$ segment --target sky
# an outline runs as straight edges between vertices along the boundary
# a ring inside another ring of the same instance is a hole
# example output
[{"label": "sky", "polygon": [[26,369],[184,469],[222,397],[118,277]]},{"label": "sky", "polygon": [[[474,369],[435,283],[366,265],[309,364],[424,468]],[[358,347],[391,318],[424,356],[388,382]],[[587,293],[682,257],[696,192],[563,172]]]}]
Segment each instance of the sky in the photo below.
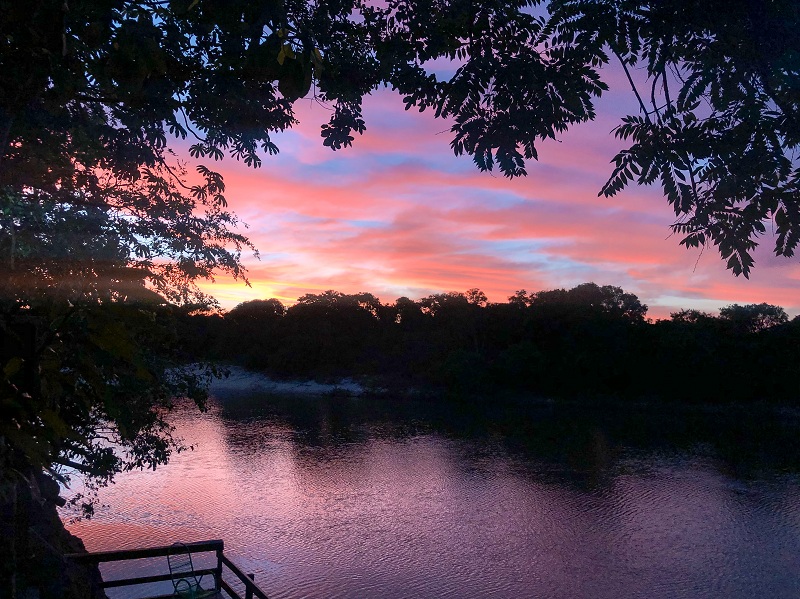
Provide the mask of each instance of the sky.
[{"label": "sky", "polygon": [[533,291],[570,287],[586,282],[623,287],[649,306],[648,317],[665,319],[672,311],[689,308],[711,311],[732,303],[769,303],[783,306],[791,316],[800,314],[800,261],[773,256],[774,236],[763,236],[750,280],[730,274],[715,248],[686,250],[668,228],[675,218],[659,187],[630,187],[612,199],[596,195],[612,171],[611,159],[622,146],[611,133],[621,117],[630,111],[630,90],[612,81],[612,90],[597,103],[598,118],[539,146],[540,161],[528,163],[528,176],[510,180],[498,173],[481,173],[468,156],[455,157],[450,148],[449,124],[426,113],[406,112],[399,94],[383,89],[364,99],[367,132],[355,140],[353,147],[334,152],[322,145],[319,126],[329,118],[329,108],[307,99],[295,104],[300,125],[273,138],[281,150],[277,156],[265,156],[262,168],[252,169],[229,158],[212,166],[225,176],[229,206],[249,228],[243,231],[259,249],[260,259],[244,254],[250,285],[223,278],[202,286],[228,310],[243,301],[276,297],[289,306],[301,295],[332,289],[346,293],[371,292],[387,303],[404,296],[416,299],[434,293],[481,288],[492,302],[503,302],[518,289]]}]

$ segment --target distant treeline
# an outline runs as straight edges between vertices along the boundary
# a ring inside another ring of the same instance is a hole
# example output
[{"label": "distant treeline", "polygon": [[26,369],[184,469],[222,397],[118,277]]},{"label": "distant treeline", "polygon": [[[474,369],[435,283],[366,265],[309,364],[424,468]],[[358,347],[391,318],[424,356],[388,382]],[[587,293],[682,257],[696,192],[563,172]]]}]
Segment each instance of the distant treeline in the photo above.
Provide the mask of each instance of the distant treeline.
[{"label": "distant treeline", "polygon": [[180,335],[193,357],[231,361],[282,378],[372,377],[378,385],[443,391],[462,396],[485,396],[496,392],[578,397],[616,396],[702,402],[765,401],[797,402],[800,398],[800,316],[790,321],[783,309],[769,304],[733,305],[721,308],[718,316],[691,309],[673,313],[670,320],[647,321],[647,306],[618,287],[585,283],[574,288],[535,292],[518,291],[507,303],[489,303],[481,290],[437,294],[416,300],[403,297],[388,305],[369,293],[347,294],[332,291],[305,295],[289,308],[276,299],[247,301],[223,315],[185,315],[181,320]]}]

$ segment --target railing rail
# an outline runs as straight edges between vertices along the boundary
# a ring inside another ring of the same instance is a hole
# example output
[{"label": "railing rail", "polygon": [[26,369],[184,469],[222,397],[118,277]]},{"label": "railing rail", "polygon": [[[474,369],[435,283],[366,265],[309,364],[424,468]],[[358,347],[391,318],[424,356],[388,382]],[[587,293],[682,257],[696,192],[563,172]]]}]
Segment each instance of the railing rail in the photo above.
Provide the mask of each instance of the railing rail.
[{"label": "railing rail", "polygon": [[[198,575],[212,574],[214,580],[214,587],[217,592],[225,591],[232,599],[268,599],[267,594],[255,583],[253,574],[246,574],[224,554],[224,544],[222,540],[210,540],[188,543],[181,546],[192,553],[215,552],[217,560],[216,567],[199,569],[193,572]],[[96,564],[167,556],[175,551],[175,546],[169,545],[144,548],[140,548],[101,552],[67,554],[65,557],[79,563],[89,563]],[[167,573],[143,576],[105,580],[101,583],[101,588],[109,588],[142,584],[172,580],[172,574]],[[235,591],[223,577],[223,565],[245,586],[244,598]],[[167,595],[156,599],[164,599],[173,595]]]},{"label": "railing rail", "polygon": [[238,567],[223,554],[221,557],[221,562],[230,569],[232,573],[244,583],[246,591],[245,599],[253,599],[254,596],[258,599],[268,599],[267,595],[255,584],[252,574],[245,575]]}]

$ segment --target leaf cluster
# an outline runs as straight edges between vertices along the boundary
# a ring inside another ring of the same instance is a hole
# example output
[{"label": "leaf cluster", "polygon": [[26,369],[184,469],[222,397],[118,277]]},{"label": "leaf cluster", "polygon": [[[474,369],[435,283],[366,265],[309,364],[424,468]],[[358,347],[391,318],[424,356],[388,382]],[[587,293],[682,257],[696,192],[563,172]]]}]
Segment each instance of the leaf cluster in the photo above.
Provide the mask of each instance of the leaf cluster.
[{"label": "leaf cluster", "polygon": [[176,396],[188,396],[203,405],[208,371],[174,368],[181,361],[172,317],[179,303],[187,310],[211,306],[211,300],[200,291],[195,282],[218,271],[244,277],[238,254],[252,245],[242,236],[229,230],[237,221],[225,208],[224,186],[217,173],[201,168],[197,185],[185,189],[176,173],[163,167],[144,168],[137,181],[121,181],[105,174],[97,174],[93,188],[79,190],[30,190],[22,194],[5,189],[0,200],[0,486],[15,472],[45,470],[64,483],[76,473],[86,478],[90,488],[108,483],[119,470],[152,467],[165,463],[171,452],[182,448],[164,417]]},{"label": "leaf cluster", "polygon": [[147,303],[115,302],[71,304],[51,300],[16,312],[6,310],[0,313],[0,331],[2,367],[0,374],[0,438],[0,480],[4,485],[14,472],[45,471],[64,484],[77,475],[84,479],[90,489],[110,483],[117,472],[138,468],[154,468],[167,461],[171,453],[185,448],[165,419],[176,396],[190,397],[203,408],[208,371],[186,369],[169,369],[177,342],[170,308]]},{"label": "leaf cluster", "polygon": [[[639,104],[640,114],[626,116],[615,131],[617,137],[632,144],[614,158],[614,172],[600,193],[613,196],[633,181],[641,185],[660,184],[678,219],[672,227],[686,247],[715,246],[733,274],[748,276],[754,263],[752,253],[770,222],[776,235],[775,255],[792,257],[800,239],[797,151],[800,140],[800,101],[797,91],[800,57],[800,10],[795,2],[682,2],[635,2],[623,1],[591,2],[579,1],[558,2],[563,27],[581,29],[599,9],[608,15],[606,45],[620,61]],[[633,79],[634,69],[645,70],[644,82]]]},{"label": "leaf cluster", "polygon": [[615,134],[630,145],[615,156],[613,171],[600,193],[613,196],[631,183],[660,185],[677,218],[673,228],[687,247],[715,246],[735,274],[749,275],[758,238],[774,228],[776,255],[792,257],[800,240],[797,147],[800,140],[798,69],[800,62],[800,10],[793,0],[492,0],[478,4],[462,0],[328,0],[320,3],[301,0],[173,0],[77,0],[71,3],[43,0],[33,12],[20,3],[0,2],[0,186],[51,190],[92,187],[97,168],[130,182],[165,161],[164,150],[170,137],[189,140],[192,157],[220,159],[227,154],[252,166],[279,150],[269,135],[295,124],[293,104],[307,95],[331,110],[321,132],[324,144],[335,150],[350,146],[366,126],[362,112],[362,98],[384,84],[400,92],[408,109],[428,110],[451,123],[453,152],[470,154],[480,170],[498,169],[509,178],[527,174],[527,162],[538,158],[538,145],[595,116],[595,100],[620,78],[608,66],[615,63],[639,110],[624,117]]}]

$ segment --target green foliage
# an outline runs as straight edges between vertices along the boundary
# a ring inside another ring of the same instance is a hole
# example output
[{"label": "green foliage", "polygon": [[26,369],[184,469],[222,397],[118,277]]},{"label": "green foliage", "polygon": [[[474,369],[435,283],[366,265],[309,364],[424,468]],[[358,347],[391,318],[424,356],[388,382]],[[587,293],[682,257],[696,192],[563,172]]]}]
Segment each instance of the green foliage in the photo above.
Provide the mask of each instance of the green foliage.
[{"label": "green foliage", "polygon": [[[231,218],[213,203],[202,213],[203,203],[177,193],[151,172],[141,186],[107,193],[108,203],[94,202],[87,195],[37,192],[0,195],[0,337],[2,341],[0,388],[0,463],[3,483],[15,473],[45,470],[58,480],[68,480],[71,473],[83,474],[91,488],[107,483],[122,469],[154,467],[166,461],[171,452],[182,447],[164,418],[175,396],[191,397],[202,407],[210,368],[176,369],[178,343],[173,322],[175,309],[166,300],[208,302],[193,284],[196,279],[218,269],[241,274],[238,257],[225,246],[247,245],[247,240],[226,230]],[[148,189],[160,184],[160,193]]]}]

